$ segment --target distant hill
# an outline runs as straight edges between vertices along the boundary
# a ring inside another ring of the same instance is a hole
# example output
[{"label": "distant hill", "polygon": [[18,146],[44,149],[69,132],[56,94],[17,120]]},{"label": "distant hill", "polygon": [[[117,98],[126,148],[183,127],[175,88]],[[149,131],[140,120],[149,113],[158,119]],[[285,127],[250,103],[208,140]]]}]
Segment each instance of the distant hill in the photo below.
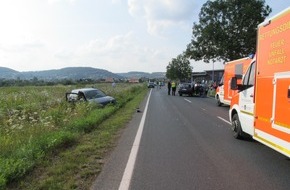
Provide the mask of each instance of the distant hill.
[{"label": "distant hill", "polygon": [[17,78],[17,75],[18,77],[21,73],[12,69],[4,67],[0,67],[0,78],[7,78],[5,79],[10,78]]},{"label": "distant hill", "polygon": [[131,71],[133,72],[123,73],[115,73],[126,78],[147,78],[151,79],[156,78],[165,78],[165,72],[155,72],[151,73],[143,72]]},{"label": "distant hill", "polygon": [[124,77],[122,77],[106,70],[93,68],[89,67],[69,67],[65,68],[56,70],[38,71],[23,72],[24,76],[25,74],[26,79],[30,79],[34,77],[36,77],[39,79],[47,80],[62,79],[71,79],[75,80],[82,79],[99,79],[112,78],[116,78],[120,79]]},{"label": "distant hill", "polygon": [[75,80],[84,79],[96,79],[115,78],[122,79],[123,77],[113,73],[106,70],[93,68],[89,67],[69,67],[61,69],[55,70],[37,71],[19,72],[8,68],[2,67],[0,67],[0,78],[9,79],[16,79],[29,80],[35,78],[35,77],[41,80],[50,80],[71,79]]},{"label": "distant hill", "polygon": [[117,73],[113,73],[103,69],[100,69],[88,67],[70,67],[59,69],[54,70],[36,71],[21,72],[11,69],[4,67],[0,67],[0,79],[14,79],[29,80],[35,78],[35,77],[40,80],[46,80],[51,81],[55,80],[68,79],[76,80],[83,79],[94,79],[92,80],[111,78],[119,79],[130,78],[138,78],[136,79],[145,78],[164,78],[166,73],[158,72],[153,73],[139,72]]}]

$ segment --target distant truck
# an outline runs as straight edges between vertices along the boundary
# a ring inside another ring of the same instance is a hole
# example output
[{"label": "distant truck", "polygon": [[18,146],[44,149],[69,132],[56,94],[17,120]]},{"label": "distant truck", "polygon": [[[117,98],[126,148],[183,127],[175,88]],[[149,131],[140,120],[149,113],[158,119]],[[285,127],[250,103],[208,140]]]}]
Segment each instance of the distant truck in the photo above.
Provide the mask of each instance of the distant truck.
[{"label": "distant truck", "polygon": [[237,77],[233,77],[231,83],[231,89],[240,91],[232,98],[229,112],[229,116],[232,126],[234,137],[239,138],[246,136],[250,136],[254,139],[290,158],[290,7],[289,7],[270,19],[258,25],[256,55],[243,78],[242,84],[238,84]]},{"label": "distant truck", "polygon": [[224,104],[226,105],[230,105],[231,100],[233,96],[237,93],[237,90],[232,90],[230,87],[231,78],[235,76],[238,80],[238,84],[240,84],[242,80],[242,77],[245,73],[252,60],[248,57],[247,57],[232,61],[226,63],[224,67],[224,73],[222,78],[216,90],[215,98],[216,102],[217,105],[220,106]]}]

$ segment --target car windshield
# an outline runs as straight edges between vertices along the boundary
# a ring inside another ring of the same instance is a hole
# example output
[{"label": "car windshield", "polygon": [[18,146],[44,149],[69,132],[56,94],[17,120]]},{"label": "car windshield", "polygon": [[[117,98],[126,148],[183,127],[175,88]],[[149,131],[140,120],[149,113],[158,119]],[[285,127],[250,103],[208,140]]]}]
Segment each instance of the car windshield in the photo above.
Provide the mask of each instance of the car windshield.
[{"label": "car windshield", "polygon": [[98,90],[92,90],[84,92],[86,97],[86,99],[94,99],[104,97],[106,96],[102,91]]},{"label": "car windshield", "polygon": [[182,84],[182,87],[187,88],[191,88],[191,84]]}]

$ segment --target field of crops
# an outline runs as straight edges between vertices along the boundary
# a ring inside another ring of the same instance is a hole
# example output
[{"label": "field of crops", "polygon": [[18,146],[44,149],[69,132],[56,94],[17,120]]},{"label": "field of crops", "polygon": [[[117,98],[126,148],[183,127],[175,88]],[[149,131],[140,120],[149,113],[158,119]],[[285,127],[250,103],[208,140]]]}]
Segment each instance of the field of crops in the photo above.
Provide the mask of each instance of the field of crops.
[{"label": "field of crops", "polygon": [[65,93],[73,89],[85,86],[52,86],[38,87],[34,86],[26,87],[6,87],[0,89],[0,189],[10,182],[23,176],[35,167],[36,163],[44,157],[48,152],[65,145],[73,144],[78,136],[91,130],[117,110],[133,98],[134,94],[144,86],[140,84],[117,84],[114,88],[109,84],[86,85],[86,86],[99,88],[109,95],[115,97],[117,101],[117,105],[109,105],[104,108],[100,108],[97,104],[79,103],[69,103],[65,101]]}]

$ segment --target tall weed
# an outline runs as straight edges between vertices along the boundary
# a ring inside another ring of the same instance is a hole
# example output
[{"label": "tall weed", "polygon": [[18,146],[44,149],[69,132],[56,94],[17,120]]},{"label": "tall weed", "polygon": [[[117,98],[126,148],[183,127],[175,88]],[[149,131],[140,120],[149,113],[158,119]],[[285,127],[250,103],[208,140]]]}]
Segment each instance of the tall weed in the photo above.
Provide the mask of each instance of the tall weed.
[{"label": "tall weed", "polygon": [[98,84],[94,86],[102,90],[108,94],[116,98],[118,104],[105,106],[107,107],[102,108],[95,104],[83,103],[79,103],[71,104],[65,101],[65,93],[76,88],[86,87],[84,86],[58,86],[36,87],[32,86],[26,87],[4,87],[0,89],[0,182],[0,189],[6,186],[6,184],[23,176],[33,169],[36,165],[48,152],[56,150],[62,147],[65,147],[77,142],[77,138],[81,135],[95,129],[101,122],[110,116],[134,97],[143,86],[142,85],[118,84],[114,88],[109,84]]}]

